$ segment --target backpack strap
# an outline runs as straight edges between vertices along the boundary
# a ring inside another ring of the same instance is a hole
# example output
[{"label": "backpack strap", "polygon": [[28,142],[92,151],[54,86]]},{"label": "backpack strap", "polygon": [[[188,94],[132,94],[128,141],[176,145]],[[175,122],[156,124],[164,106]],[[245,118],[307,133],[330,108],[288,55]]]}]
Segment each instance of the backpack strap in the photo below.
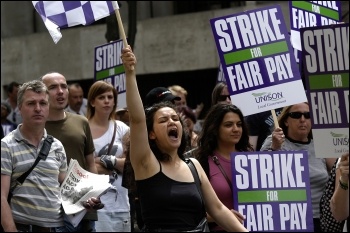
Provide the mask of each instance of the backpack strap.
[{"label": "backpack strap", "polygon": [[44,141],[43,146],[42,146],[38,156],[37,157],[34,163],[30,169],[17,178],[16,182],[21,185],[30,173],[35,167],[39,162],[41,159],[45,161],[48,155],[52,144],[54,140],[52,136],[48,134]]}]

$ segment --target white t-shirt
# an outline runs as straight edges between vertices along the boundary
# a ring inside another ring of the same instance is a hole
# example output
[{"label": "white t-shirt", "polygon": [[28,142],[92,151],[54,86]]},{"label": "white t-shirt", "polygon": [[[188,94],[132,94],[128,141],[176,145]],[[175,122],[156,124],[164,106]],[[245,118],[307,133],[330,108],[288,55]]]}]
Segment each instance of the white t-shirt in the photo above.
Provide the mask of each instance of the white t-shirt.
[{"label": "white t-shirt", "polygon": [[[110,191],[100,197],[101,201],[104,205],[104,208],[97,210],[103,212],[129,212],[130,208],[128,194],[128,190],[121,186],[122,180],[122,175],[118,173],[118,177],[112,184],[117,188],[118,192],[117,197],[115,192]],[[114,130],[114,121],[110,120],[108,129],[105,134],[100,137],[93,140],[95,148],[96,153],[97,157],[108,153],[108,146],[112,139]],[[122,157],[123,153],[123,148],[122,139],[125,134],[129,131],[129,127],[121,121],[116,120],[116,133],[113,146],[110,153],[111,155],[115,155],[117,157]]]}]

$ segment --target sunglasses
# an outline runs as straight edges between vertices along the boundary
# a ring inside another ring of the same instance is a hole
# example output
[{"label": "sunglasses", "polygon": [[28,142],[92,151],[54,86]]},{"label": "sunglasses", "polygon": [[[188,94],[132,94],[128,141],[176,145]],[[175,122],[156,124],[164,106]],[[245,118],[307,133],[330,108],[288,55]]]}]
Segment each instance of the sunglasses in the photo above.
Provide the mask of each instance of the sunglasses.
[{"label": "sunglasses", "polygon": [[305,119],[310,119],[310,112],[303,112],[305,113],[299,112],[290,112],[289,111],[288,116],[294,119],[300,119],[302,115],[303,116],[304,116]]},{"label": "sunglasses", "polygon": [[218,100],[219,101],[226,101],[226,100],[228,97],[230,101],[231,100],[230,95],[219,95]]}]

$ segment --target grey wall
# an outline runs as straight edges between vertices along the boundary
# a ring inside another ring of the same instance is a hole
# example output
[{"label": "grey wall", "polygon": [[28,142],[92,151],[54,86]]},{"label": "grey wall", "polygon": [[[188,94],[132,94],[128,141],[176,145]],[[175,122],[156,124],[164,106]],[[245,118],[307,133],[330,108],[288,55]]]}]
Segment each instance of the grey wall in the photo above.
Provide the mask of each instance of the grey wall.
[{"label": "grey wall", "polygon": [[[55,44],[34,9],[31,2],[23,1],[21,2],[1,2],[1,86],[15,80],[21,83],[36,78],[49,71],[58,71],[65,75],[68,80],[92,79],[94,70],[94,47],[106,43],[105,38],[106,25],[98,25],[66,29],[62,30],[62,40]],[[159,9],[153,12],[159,15],[155,18],[146,18],[150,15],[146,13],[139,13],[139,16],[146,19],[138,20],[136,38],[134,51],[138,59],[137,74],[146,74],[207,69],[218,67],[219,61],[209,21],[212,18],[231,14],[251,9],[263,7],[260,5],[248,4],[244,7],[168,16],[160,16],[170,14],[173,10],[171,5],[164,1],[159,3],[163,10]],[[283,10],[287,27],[289,28],[289,16],[288,1],[279,3]],[[127,4],[122,1],[123,5],[121,13],[125,31],[127,32]],[[13,13],[15,9],[20,11],[19,18],[13,19]],[[138,13],[141,5],[147,9],[147,2],[138,4]],[[34,20],[37,24],[34,29],[30,22]],[[33,33],[35,29],[41,33]]]}]

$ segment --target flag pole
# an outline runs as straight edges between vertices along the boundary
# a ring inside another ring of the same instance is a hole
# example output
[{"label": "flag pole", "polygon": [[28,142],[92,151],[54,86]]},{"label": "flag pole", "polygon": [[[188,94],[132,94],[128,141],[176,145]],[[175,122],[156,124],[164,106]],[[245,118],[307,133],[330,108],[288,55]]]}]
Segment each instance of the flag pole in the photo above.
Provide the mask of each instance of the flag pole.
[{"label": "flag pole", "polygon": [[279,125],[276,114],[275,109],[271,109],[271,113],[274,121],[275,129],[279,127]]},{"label": "flag pole", "polygon": [[[115,8],[115,12],[118,24],[119,30],[120,33],[123,40],[124,49],[125,48],[126,48],[128,44],[127,42],[125,33],[123,25],[120,14],[119,9],[119,5],[116,10]],[[113,1],[114,4],[117,4],[116,1]]]},{"label": "flag pole", "polygon": [[[119,29],[119,34],[120,32],[123,42],[124,49],[125,48],[127,48],[128,44],[126,37],[125,32],[121,18],[119,10],[119,7],[117,1],[112,1],[114,7]],[[130,66],[131,70],[134,70],[134,66]]]}]

